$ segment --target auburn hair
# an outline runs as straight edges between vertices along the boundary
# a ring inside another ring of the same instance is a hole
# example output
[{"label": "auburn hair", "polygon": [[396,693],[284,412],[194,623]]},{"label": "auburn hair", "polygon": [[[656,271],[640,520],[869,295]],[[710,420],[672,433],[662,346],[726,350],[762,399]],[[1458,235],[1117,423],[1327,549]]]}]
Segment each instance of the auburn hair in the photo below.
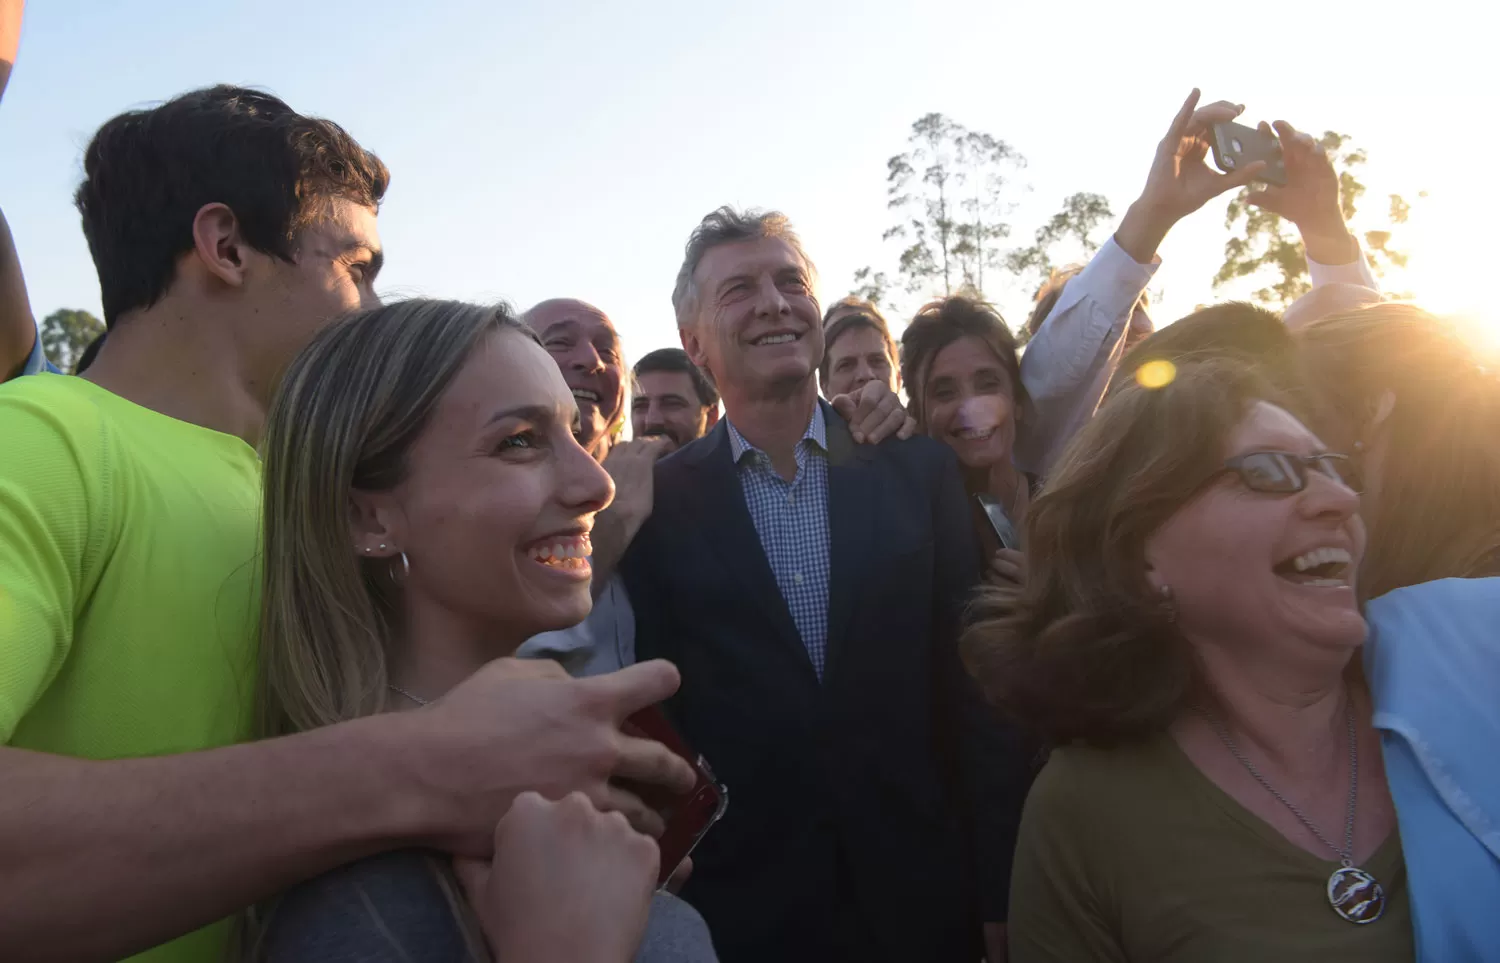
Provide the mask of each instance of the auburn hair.
[{"label": "auburn hair", "polygon": [[1147,579],[1146,540],[1202,490],[1203,484],[1223,466],[1228,438],[1257,400],[1281,403],[1279,395],[1248,366],[1223,359],[1183,364],[1164,388],[1146,388],[1133,380],[1119,389],[1070,443],[1024,520],[1029,574],[1022,589],[984,588],[970,607],[960,647],[967,665],[995,705],[1052,746],[1078,742],[1104,747],[1145,738],[1165,729],[1195,691],[1198,675],[1192,650]]}]

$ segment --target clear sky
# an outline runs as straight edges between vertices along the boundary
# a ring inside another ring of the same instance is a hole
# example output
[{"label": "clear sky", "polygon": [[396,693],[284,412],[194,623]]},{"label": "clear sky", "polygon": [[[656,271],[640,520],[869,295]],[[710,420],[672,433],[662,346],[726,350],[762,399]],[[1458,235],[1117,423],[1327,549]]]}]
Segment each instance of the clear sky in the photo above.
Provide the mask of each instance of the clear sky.
[{"label": "clear sky", "polygon": [[[332,117],[386,161],[394,175],[379,227],[388,253],[382,293],[510,300],[523,308],[545,297],[571,296],[593,301],[618,321],[630,359],[676,339],[668,298],[686,236],[703,212],[724,203],[781,208],[793,218],[820,270],[824,303],[848,292],[853,271],[866,263],[890,269],[896,252],[885,243],[885,159],[902,149],[912,120],[932,110],[1007,140],[1030,159],[1015,231],[1023,239],[1074,190],[1103,192],[1121,215],[1142,184],[1154,145],[1189,89],[1247,104],[1247,121],[1283,118],[1306,130],[1347,132],[1369,150],[1370,212],[1383,210],[1385,193],[1429,191],[1393,244],[1413,251],[1410,272],[1388,283],[1438,310],[1477,313],[1500,344],[1500,312],[1488,298],[1491,237],[1500,218],[1492,170],[1497,149],[1493,36],[1472,20],[1480,5],[1451,2],[1250,4],[941,0],[581,3],[456,0],[392,0],[211,3],[204,0],[31,0],[15,73],[0,110],[0,199],[15,234],[38,317],[62,306],[99,311],[97,284],[71,201],[83,144],[114,113],[218,81],[263,86],[305,112]],[[1163,247],[1158,322],[1231,294],[1209,288],[1226,240],[1221,199],[1180,226]],[[1025,291],[994,291],[1011,322],[1024,320]]]}]

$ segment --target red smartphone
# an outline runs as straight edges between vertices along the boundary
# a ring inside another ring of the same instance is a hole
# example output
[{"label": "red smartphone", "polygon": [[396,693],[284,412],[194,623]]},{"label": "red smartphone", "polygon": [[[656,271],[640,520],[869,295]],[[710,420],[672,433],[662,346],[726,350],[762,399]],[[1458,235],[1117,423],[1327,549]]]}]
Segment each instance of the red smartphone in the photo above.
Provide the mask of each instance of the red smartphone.
[{"label": "red smartphone", "polygon": [[718,783],[706,760],[689,748],[658,708],[654,706],[633,713],[621,726],[626,735],[660,742],[692,765],[697,775],[697,781],[689,793],[678,795],[656,786],[632,783],[629,787],[649,806],[661,814],[666,825],[665,832],[658,841],[661,854],[661,864],[658,887],[663,887],[681,863],[689,856],[709,830],[724,815],[728,798],[727,788]]}]

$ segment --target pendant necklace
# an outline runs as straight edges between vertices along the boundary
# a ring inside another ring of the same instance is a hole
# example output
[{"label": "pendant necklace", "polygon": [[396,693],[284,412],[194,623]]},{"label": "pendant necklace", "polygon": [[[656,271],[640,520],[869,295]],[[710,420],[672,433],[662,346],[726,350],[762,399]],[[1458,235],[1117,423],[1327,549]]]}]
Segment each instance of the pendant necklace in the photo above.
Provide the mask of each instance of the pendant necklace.
[{"label": "pendant necklace", "polygon": [[1327,885],[1327,898],[1333,910],[1344,920],[1359,925],[1371,923],[1381,916],[1385,903],[1385,892],[1372,874],[1353,864],[1353,838],[1357,793],[1358,748],[1352,699],[1346,699],[1345,717],[1350,750],[1350,785],[1346,816],[1344,845],[1342,849],[1329,840],[1288,798],[1274,788],[1235,744],[1223,723],[1215,716],[1205,711],[1200,711],[1228,750],[1260,784],[1278,800],[1319,840],[1340,857],[1340,866],[1330,875]]}]

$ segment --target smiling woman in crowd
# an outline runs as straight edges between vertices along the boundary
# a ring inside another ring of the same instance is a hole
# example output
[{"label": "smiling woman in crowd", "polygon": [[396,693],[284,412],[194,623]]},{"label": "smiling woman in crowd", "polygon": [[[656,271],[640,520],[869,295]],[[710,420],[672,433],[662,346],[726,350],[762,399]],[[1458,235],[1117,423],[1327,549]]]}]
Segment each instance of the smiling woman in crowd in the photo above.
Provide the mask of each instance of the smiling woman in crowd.
[{"label": "smiling woman in crowd", "polygon": [[[988,303],[957,295],[923,306],[905,329],[901,341],[901,373],[910,395],[910,412],[921,431],[954,449],[962,468],[970,496],[987,496],[997,503],[1012,531],[1020,531],[1036,482],[1014,466],[1013,455],[1018,426],[1030,405],[1021,378],[1015,336],[1000,316]],[[986,579],[1002,584],[1021,581],[1024,561],[1017,545],[1003,546],[977,506],[974,514],[991,561]]]},{"label": "smiling woman in crowd", "polygon": [[[388,305],[341,321],[321,334],[293,363],[270,410],[265,443],[265,566],[260,641],[262,665],[262,735],[298,732],[372,714],[425,707],[493,659],[511,655],[528,636],[577,624],[590,612],[590,527],[614,494],[608,474],[575,440],[579,410],[570,389],[534,334],[503,308],[420,300]],[[270,907],[254,928],[254,955],[272,961],[400,960],[451,963],[489,958],[445,859],[425,851],[408,850],[365,859],[293,888]],[[713,951],[702,918],[674,896],[656,897],[639,958],[645,960],[713,960]]]},{"label": "smiling woman in crowd", "polygon": [[1354,581],[1366,544],[1357,495],[1344,480],[1344,462],[1276,401],[1273,390],[1238,366],[1189,363],[1158,391],[1127,384],[1073,443],[1027,517],[1030,579],[1020,591],[991,590],[977,605],[964,642],[970,665],[995,702],[1056,747],[1027,801],[1015,862],[1010,923],[1012,957],[1018,961],[1404,961],[1414,958],[1405,867],[1370,706],[1355,660],[1366,633]]}]

